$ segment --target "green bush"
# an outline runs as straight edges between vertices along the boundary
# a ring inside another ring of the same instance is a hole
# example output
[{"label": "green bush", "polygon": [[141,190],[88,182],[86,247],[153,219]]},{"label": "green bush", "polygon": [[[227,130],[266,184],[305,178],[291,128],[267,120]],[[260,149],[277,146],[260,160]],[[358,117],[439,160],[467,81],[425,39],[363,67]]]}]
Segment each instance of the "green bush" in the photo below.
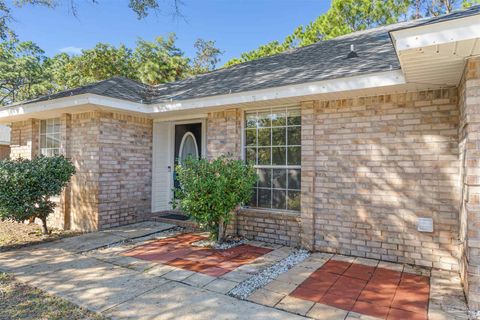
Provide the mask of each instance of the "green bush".
[{"label": "green bush", "polygon": [[183,165],[177,166],[176,171],[180,187],[175,190],[176,200],[176,204],[180,209],[191,217],[203,228],[209,231],[212,237],[218,238],[219,242],[223,241],[225,234],[225,229],[232,216],[232,212],[238,208],[238,206],[248,202],[252,198],[253,187],[257,179],[257,175],[253,166],[245,164],[243,161],[232,159],[226,156],[210,161],[203,159],[188,158]]},{"label": "green bush", "polygon": [[67,184],[75,171],[73,164],[62,156],[57,156],[53,157],[38,157],[31,160],[22,159],[12,160],[4,160],[0,161],[0,220],[9,219],[19,222],[35,218],[39,218],[42,222],[42,227],[44,235],[48,233],[47,222],[47,216],[54,211],[55,203],[50,200],[51,197],[60,195],[61,191]]}]

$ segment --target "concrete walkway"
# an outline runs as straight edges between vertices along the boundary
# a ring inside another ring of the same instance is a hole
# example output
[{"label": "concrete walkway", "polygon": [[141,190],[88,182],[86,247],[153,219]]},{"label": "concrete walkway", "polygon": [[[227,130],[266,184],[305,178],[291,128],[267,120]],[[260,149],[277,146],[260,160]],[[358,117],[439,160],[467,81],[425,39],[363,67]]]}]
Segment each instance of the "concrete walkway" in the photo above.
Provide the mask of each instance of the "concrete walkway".
[{"label": "concrete walkway", "polygon": [[161,272],[144,272],[145,268],[137,265],[125,267],[107,259],[98,259],[96,255],[85,254],[86,252],[118,242],[135,243],[133,239],[171,228],[171,225],[150,222],[101,232],[86,234],[80,236],[6,252],[0,253],[0,270],[14,275],[18,280],[46,291],[93,311],[100,312],[114,319],[266,319],[302,319],[303,317],[247,301],[243,301],[175,279],[174,275],[184,280],[185,275],[173,274],[169,277],[160,277]]}]

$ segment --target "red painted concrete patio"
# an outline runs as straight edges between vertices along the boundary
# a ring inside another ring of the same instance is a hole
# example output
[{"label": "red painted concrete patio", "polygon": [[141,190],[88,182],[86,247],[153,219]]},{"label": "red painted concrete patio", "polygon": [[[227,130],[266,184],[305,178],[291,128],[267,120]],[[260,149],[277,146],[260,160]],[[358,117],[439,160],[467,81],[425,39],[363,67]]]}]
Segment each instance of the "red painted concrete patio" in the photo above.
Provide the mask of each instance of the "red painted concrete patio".
[{"label": "red painted concrete patio", "polygon": [[427,319],[430,286],[428,277],[422,276],[369,266],[341,261],[330,260],[312,274],[292,292],[290,296],[327,305],[344,310],[385,319],[415,319],[422,320]]},{"label": "red painted concrete patio", "polygon": [[122,255],[153,262],[156,262],[187,270],[201,273],[216,277],[221,276],[245,264],[249,263],[272,250],[267,248],[263,248],[250,245],[242,245],[229,249],[221,250],[192,246],[194,242],[207,239],[206,237],[193,234],[182,234],[182,235],[154,241],[137,247],[124,253]]}]

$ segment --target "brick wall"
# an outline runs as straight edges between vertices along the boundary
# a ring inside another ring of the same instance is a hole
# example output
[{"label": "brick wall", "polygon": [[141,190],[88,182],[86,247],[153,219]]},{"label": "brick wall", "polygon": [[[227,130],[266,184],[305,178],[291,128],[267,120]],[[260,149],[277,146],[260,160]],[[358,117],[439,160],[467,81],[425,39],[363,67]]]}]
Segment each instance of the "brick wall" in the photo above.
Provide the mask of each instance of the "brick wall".
[{"label": "brick wall", "polygon": [[237,215],[236,223],[237,233],[249,239],[290,246],[299,246],[301,242],[300,235],[300,219],[299,214],[282,212],[273,212],[261,210],[246,209],[242,209]]},{"label": "brick wall", "polygon": [[[459,202],[458,120],[457,94],[455,89],[358,98],[345,100],[315,102],[315,209],[315,249],[323,251],[328,251],[351,255],[453,270],[458,270],[458,206]],[[417,231],[417,217],[433,218],[434,233],[422,233]]]},{"label": "brick wall", "polygon": [[101,113],[99,144],[100,148],[99,171],[99,228],[103,229],[141,221],[151,212],[152,141],[152,135],[153,125],[152,120],[146,118],[114,113]]},{"label": "brick wall", "polygon": [[225,111],[209,113],[207,120],[207,157],[210,159],[214,159],[221,155],[230,154],[236,157],[240,157],[241,153],[241,134],[242,136],[241,127],[241,111],[238,109],[230,109]]},{"label": "brick wall", "polygon": [[29,120],[12,123],[11,128],[11,153],[10,157],[14,159],[18,158],[31,159],[39,154],[39,120],[33,119],[29,119]]},{"label": "brick wall", "polygon": [[[118,226],[144,220],[151,211],[151,191],[152,123],[150,119],[122,114],[95,111],[77,114],[61,114],[61,139],[60,152],[72,161],[76,168],[76,173],[72,178],[70,184],[58,198],[55,212],[49,217],[48,226],[69,229],[90,231]],[[31,120],[12,123],[12,156],[28,158],[38,155],[39,120]]]},{"label": "brick wall", "polygon": [[10,146],[8,145],[0,145],[0,160],[3,159],[8,159],[10,155]]},{"label": "brick wall", "polygon": [[480,158],[480,138],[479,134],[480,130],[480,58],[474,58],[467,61],[464,74],[459,87],[459,103],[461,114],[459,136],[460,141],[459,145],[460,149],[461,167],[462,197],[460,216],[460,238],[462,242],[461,269],[461,275],[464,282],[465,292],[471,309],[480,310]]},{"label": "brick wall", "polygon": [[70,194],[70,227],[75,230],[81,230],[90,231],[98,229],[99,199],[99,174],[100,148],[99,144],[100,126],[100,114],[97,112],[89,112],[87,113],[75,114],[71,116],[70,133],[70,157],[76,168],[76,172],[71,181],[70,186],[71,193]]}]

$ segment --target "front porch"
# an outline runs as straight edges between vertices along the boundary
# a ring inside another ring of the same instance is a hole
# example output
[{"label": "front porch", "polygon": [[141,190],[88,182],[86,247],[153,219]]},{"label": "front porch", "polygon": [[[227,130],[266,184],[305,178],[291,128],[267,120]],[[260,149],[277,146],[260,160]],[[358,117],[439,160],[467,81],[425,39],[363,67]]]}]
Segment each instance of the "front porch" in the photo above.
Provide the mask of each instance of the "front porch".
[{"label": "front porch", "polygon": [[[223,319],[302,319],[306,317],[316,319],[405,319],[406,315],[413,319],[451,319],[467,319],[467,308],[458,274],[439,270],[324,253],[308,254],[285,269],[277,269],[296,249],[257,241],[249,241],[235,248],[223,250],[202,249],[191,245],[204,237],[200,234],[183,233],[181,229],[161,223],[148,222],[135,225],[93,233],[27,248],[0,253],[0,270],[14,275],[19,280],[64,298],[81,306],[113,318],[160,319],[208,319],[212,317]],[[246,282],[251,289],[245,300],[233,297],[237,287],[245,287]],[[276,276],[262,281],[265,271]],[[225,267],[219,272],[212,272],[213,259],[217,268]],[[251,283],[263,283],[258,287]],[[389,293],[382,289],[391,288]]]}]

